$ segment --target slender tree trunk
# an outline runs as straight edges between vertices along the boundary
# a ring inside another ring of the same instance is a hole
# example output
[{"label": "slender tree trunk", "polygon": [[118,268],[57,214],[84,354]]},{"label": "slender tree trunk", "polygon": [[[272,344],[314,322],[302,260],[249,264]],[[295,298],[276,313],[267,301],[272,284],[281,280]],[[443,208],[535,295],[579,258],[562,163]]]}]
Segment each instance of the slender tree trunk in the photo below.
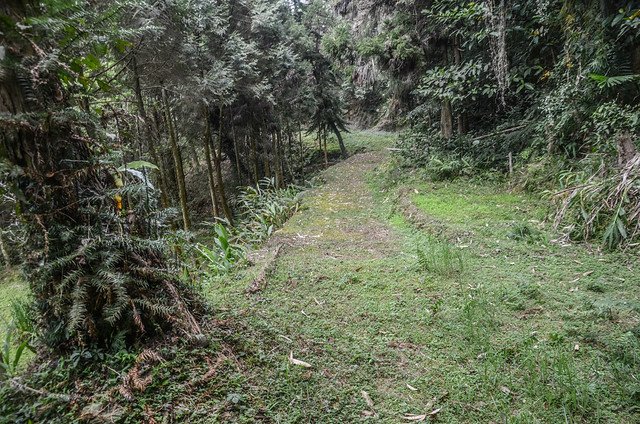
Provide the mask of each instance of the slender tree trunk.
[{"label": "slender tree trunk", "polygon": [[244,180],[243,173],[240,164],[240,155],[239,151],[240,147],[240,144],[237,139],[236,134],[235,127],[232,123],[232,131],[233,145],[235,162],[235,166],[238,182],[238,183],[242,184]]},{"label": "slender tree trunk", "polygon": [[287,139],[287,147],[284,160],[286,165],[290,180],[291,181],[295,181],[295,176],[294,171],[292,167],[293,143],[293,134],[289,125],[287,125],[286,135]]},{"label": "slender tree trunk", "polygon": [[210,120],[208,116],[208,109],[205,109],[205,114],[206,126],[204,142],[205,152],[205,157],[207,168],[207,172],[209,187],[210,199],[211,197],[212,210],[214,217],[220,216],[220,210],[216,193],[214,171],[212,162],[211,147],[212,133]]},{"label": "slender tree trunk", "polygon": [[275,153],[276,175],[276,187],[280,188],[284,187],[284,174],[283,155],[284,157],[282,143],[281,132],[278,128],[274,134],[275,144]]},{"label": "slender tree trunk", "polygon": [[5,268],[9,268],[11,265],[11,258],[6,247],[4,239],[3,231],[1,229],[0,232],[0,252],[2,256]]},{"label": "slender tree trunk", "polygon": [[158,154],[156,150],[154,135],[151,122],[148,118],[141,91],[141,87],[137,64],[136,56],[134,55],[132,60],[132,64],[134,77],[134,91],[139,115],[143,123],[143,134],[151,157],[154,163],[158,168],[158,180],[161,193],[161,203],[164,208],[169,207],[168,187],[163,164],[160,162]]},{"label": "slender tree trunk", "polygon": [[331,121],[330,126],[332,130],[336,136],[338,140],[339,146],[341,151],[341,155],[343,159],[346,159],[348,155],[347,152],[344,142],[343,138],[335,123]]},{"label": "slender tree trunk", "polygon": [[441,132],[442,136],[446,139],[450,139],[453,135],[453,121],[451,103],[449,99],[445,99],[442,101],[441,112]]},{"label": "slender tree trunk", "polygon": [[322,139],[321,139],[323,147],[324,152],[324,156],[325,168],[327,168],[329,164],[328,157],[327,138],[326,130],[323,130],[322,133]]},{"label": "slender tree trunk", "polygon": [[184,172],[181,154],[177,141],[177,136],[171,113],[165,88],[163,86],[162,91],[162,96],[171,147],[175,168],[176,178],[178,187],[179,197],[183,221],[183,227],[185,230],[189,230],[191,225],[187,201],[187,196]]},{"label": "slender tree trunk", "polygon": [[301,125],[299,123],[298,133],[299,137],[300,155],[299,159],[300,167],[300,175],[302,180],[304,180],[305,169],[304,168],[304,150],[303,133]]},{"label": "slender tree trunk", "polygon": [[233,216],[226,197],[221,166],[223,128],[223,110],[221,105],[220,110],[220,121],[217,148],[215,144],[214,145],[213,154],[214,160],[217,191],[219,195],[220,205],[228,222],[233,225]]},{"label": "slender tree trunk", "polygon": [[[460,40],[458,36],[454,37],[453,53],[454,63],[458,66],[462,64],[462,53]],[[462,135],[466,133],[466,117],[464,113],[460,112],[457,117],[457,131],[458,135]]]},{"label": "slender tree trunk", "polygon": [[258,159],[257,155],[255,137],[250,137],[251,158],[252,164],[254,184],[258,185],[259,179]]},{"label": "slender tree trunk", "polygon": [[[450,139],[453,135],[453,123],[452,108],[450,99],[446,98],[442,99],[441,112],[441,118],[440,122],[441,132],[442,136],[446,139]],[[443,53],[445,64],[448,65],[449,63],[448,50],[449,40],[443,47]]]},{"label": "slender tree trunk", "polygon": [[264,173],[267,178],[271,178],[271,174],[270,157],[271,153],[270,149],[271,141],[271,137],[269,133],[265,134],[266,139],[264,145],[263,159],[263,163]]}]

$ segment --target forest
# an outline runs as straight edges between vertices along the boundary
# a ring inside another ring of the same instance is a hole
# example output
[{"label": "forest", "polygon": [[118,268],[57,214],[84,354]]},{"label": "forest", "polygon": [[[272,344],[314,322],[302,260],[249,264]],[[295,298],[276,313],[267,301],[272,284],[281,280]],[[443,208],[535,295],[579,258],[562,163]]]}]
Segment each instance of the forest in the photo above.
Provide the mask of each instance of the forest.
[{"label": "forest", "polygon": [[640,418],[640,2],[627,0],[101,0],[1,0],[0,5],[0,423],[269,423],[434,422],[457,423],[636,423]]}]

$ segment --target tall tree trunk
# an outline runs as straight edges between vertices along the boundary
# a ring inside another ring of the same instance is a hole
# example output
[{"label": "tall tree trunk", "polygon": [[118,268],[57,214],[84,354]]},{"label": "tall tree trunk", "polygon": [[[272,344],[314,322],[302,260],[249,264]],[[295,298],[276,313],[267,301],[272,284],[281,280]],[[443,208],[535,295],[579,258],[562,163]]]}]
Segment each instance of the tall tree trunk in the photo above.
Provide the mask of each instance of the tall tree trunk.
[{"label": "tall tree trunk", "polygon": [[263,156],[263,166],[265,177],[270,178],[272,177],[271,170],[270,158],[271,154],[271,137],[269,133],[265,134],[266,139],[264,143]]},{"label": "tall tree trunk", "polygon": [[154,132],[152,128],[152,124],[148,118],[141,90],[141,86],[137,63],[136,57],[134,54],[132,61],[132,65],[134,77],[134,91],[139,115],[143,123],[143,131],[147,147],[154,163],[158,168],[158,179],[161,192],[161,203],[164,208],[169,207],[168,187],[163,164],[161,163],[156,149],[154,137]]},{"label": "tall tree trunk", "polygon": [[321,140],[323,148],[325,168],[329,166],[328,156],[327,139],[326,129],[321,132],[322,137]]},{"label": "tall tree trunk", "polygon": [[300,155],[299,160],[300,168],[299,172],[300,172],[301,179],[304,180],[305,169],[304,168],[304,147],[303,134],[302,127],[299,123],[298,128]]},{"label": "tall tree trunk", "polygon": [[238,183],[243,184],[244,177],[240,162],[240,154],[239,150],[240,148],[240,144],[238,140],[236,134],[235,127],[232,123],[231,131],[233,140],[233,148],[234,152],[235,166]]},{"label": "tall tree trunk", "polygon": [[216,193],[215,180],[212,161],[211,148],[212,133],[210,120],[208,114],[208,107],[205,110],[205,115],[206,125],[204,142],[205,152],[205,157],[207,168],[207,172],[212,209],[214,217],[220,216],[220,210]]},{"label": "tall tree trunk", "polygon": [[213,155],[217,189],[220,201],[220,205],[228,222],[233,225],[233,216],[227,200],[222,173],[222,162],[221,157],[222,157],[223,119],[223,110],[221,105],[220,108],[220,121],[217,147],[214,142]]},{"label": "tall tree trunk", "polygon": [[441,109],[441,132],[442,136],[446,139],[450,139],[453,135],[453,121],[451,103],[449,99],[443,99]]},{"label": "tall tree trunk", "polygon": [[178,192],[176,178],[175,167],[171,153],[170,147],[164,146],[161,140],[169,138],[164,121],[163,115],[157,104],[153,104],[152,107],[151,120],[153,132],[153,140],[158,142],[154,147],[158,156],[158,162],[162,163],[162,168],[164,172],[165,183],[167,190],[168,205],[174,205],[179,203],[176,193]]},{"label": "tall tree trunk", "polygon": [[282,156],[283,158],[282,146],[281,133],[279,129],[274,132],[273,139],[275,140],[274,147],[274,155],[276,179],[276,187],[281,189],[284,185],[284,170]]},{"label": "tall tree trunk", "polygon": [[187,201],[187,196],[184,171],[183,167],[182,158],[177,140],[177,135],[166,92],[166,90],[163,86],[162,91],[162,97],[165,113],[165,118],[167,125],[175,169],[176,178],[177,182],[184,230],[190,230],[191,224]]},{"label": "tall tree trunk", "polygon": [[[442,99],[441,112],[440,122],[441,134],[445,139],[450,139],[453,135],[453,119],[451,101],[447,98]],[[443,46],[443,55],[445,66],[449,64],[449,42],[448,38]]]},{"label": "tall tree trunk", "polygon": [[253,176],[254,184],[258,185],[259,181],[259,167],[257,151],[255,136],[250,136],[251,161],[252,163]]},{"label": "tall tree trunk", "polygon": [[[454,64],[458,66],[462,64],[462,49],[460,41],[459,36],[454,37],[453,52]],[[456,118],[457,122],[457,131],[458,135],[462,135],[466,133],[466,117],[464,113],[460,112]]]}]

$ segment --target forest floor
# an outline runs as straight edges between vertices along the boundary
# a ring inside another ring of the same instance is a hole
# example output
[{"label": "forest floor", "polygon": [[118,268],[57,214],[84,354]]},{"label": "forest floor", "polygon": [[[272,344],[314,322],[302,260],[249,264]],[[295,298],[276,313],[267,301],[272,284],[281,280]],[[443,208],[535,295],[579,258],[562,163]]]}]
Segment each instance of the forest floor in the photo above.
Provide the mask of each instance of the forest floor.
[{"label": "forest floor", "polygon": [[96,410],[126,422],[289,422],[348,423],[369,420],[388,423],[432,421],[451,423],[511,423],[600,422],[631,423],[640,421],[640,288],[636,253],[602,253],[594,245],[562,243],[544,218],[546,201],[508,190],[504,184],[481,181],[431,182],[413,174],[393,182],[397,166],[386,148],[394,142],[393,134],[368,132],[348,135],[349,148],[360,152],[320,173],[317,184],[305,194],[302,207],[252,259],[252,265],[229,275],[202,283],[201,291],[214,307],[209,346],[195,347],[182,340],[156,349],[163,360],[147,371],[151,376],[128,402],[114,389],[123,378],[117,364],[104,368],[102,376],[80,374],[72,390],[86,394],[88,406],[77,406],[76,416],[93,417]]},{"label": "forest floor", "polygon": [[[367,138],[368,150],[332,167],[321,175],[323,184],[307,193],[302,209],[268,243],[254,266],[221,285],[218,281],[204,288],[216,308],[243,323],[241,338],[250,366],[238,367],[243,383],[237,386],[236,405],[219,416],[285,422],[350,422],[374,418],[383,422],[406,422],[435,419],[441,422],[636,422],[640,417],[639,347],[640,329],[640,291],[637,254],[602,253],[593,246],[552,241],[554,233],[544,219],[546,202],[507,190],[503,184],[470,181],[431,183],[412,176],[399,183],[390,181],[395,165],[384,147],[392,145],[392,134],[353,134],[349,140]],[[246,289],[256,277],[264,277],[259,292],[246,296]],[[306,362],[310,367],[297,364],[291,358]]]}]

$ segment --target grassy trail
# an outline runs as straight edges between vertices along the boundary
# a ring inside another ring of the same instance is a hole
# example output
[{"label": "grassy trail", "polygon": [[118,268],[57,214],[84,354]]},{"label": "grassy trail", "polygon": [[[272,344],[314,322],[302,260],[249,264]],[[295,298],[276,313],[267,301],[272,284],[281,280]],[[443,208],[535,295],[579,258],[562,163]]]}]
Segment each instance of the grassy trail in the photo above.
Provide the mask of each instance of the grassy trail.
[{"label": "grassy trail", "polygon": [[[639,293],[634,256],[598,253],[586,247],[550,243],[548,229],[540,220],[545,215],[534,199],[505,192],[503,187],[467,182],[450,184],[409,181],[389,189],[384,184],[391,160],[383,148],[393,138],[388,135],[354,134],[350,139],[362,143],[362,137],[379,148],[355,155],[322,173],[323,184],[307,194],[303,210],[294,216],[257,257],[257,264],[224,284],[214,283],[206,290],[215,306],[246,325],[237,336],[251,366],[243,368],[234,420],[289,422],[354,422],[371,419],[383,422],[406,422],[436,419],[440,422],[637,422],[640,387],[638,379]],[[260,292],[245,296],[246,288],[266,262],[271,260]],[[309,368],[290,363],[290,356],[313,365]],[[272,260],[277,245],[280,256]]]},{"label": "grassy trail", "polygon": [[[485,179],[434,182],[420,176],[420,171],[400,170],[386,147],[394,142],[393,134],[366,132],[347,136],[350,151],[359,152],[321,173],[314,188],[305,193],[302,207],[260,250],[251,254],[252,265],[204,281],[199,289],[213,305],[211,319],[203,322],[207,343],[177,336],[150,348],[163,360],[138,366],[138,354],[122,350],[97,367],[86,367],[80,362],[44,370],[46,390],[77,395],[78,404],[56,404],[62,414],[57,422],[74,422],[79,415],[86,422],[97,416],[117,422],[270,423],[438,422],[447,423],[640,423],[640,283],[637,252],[605,253],[593,245],[565,243],[545,220],[547,201],[537,200]],[[124,375],[145,376],[125,400],[122,390]],[[17,296],[25,287],[4,284],[0,292]],[[0,319],[8,306],[0,300]]]}]

